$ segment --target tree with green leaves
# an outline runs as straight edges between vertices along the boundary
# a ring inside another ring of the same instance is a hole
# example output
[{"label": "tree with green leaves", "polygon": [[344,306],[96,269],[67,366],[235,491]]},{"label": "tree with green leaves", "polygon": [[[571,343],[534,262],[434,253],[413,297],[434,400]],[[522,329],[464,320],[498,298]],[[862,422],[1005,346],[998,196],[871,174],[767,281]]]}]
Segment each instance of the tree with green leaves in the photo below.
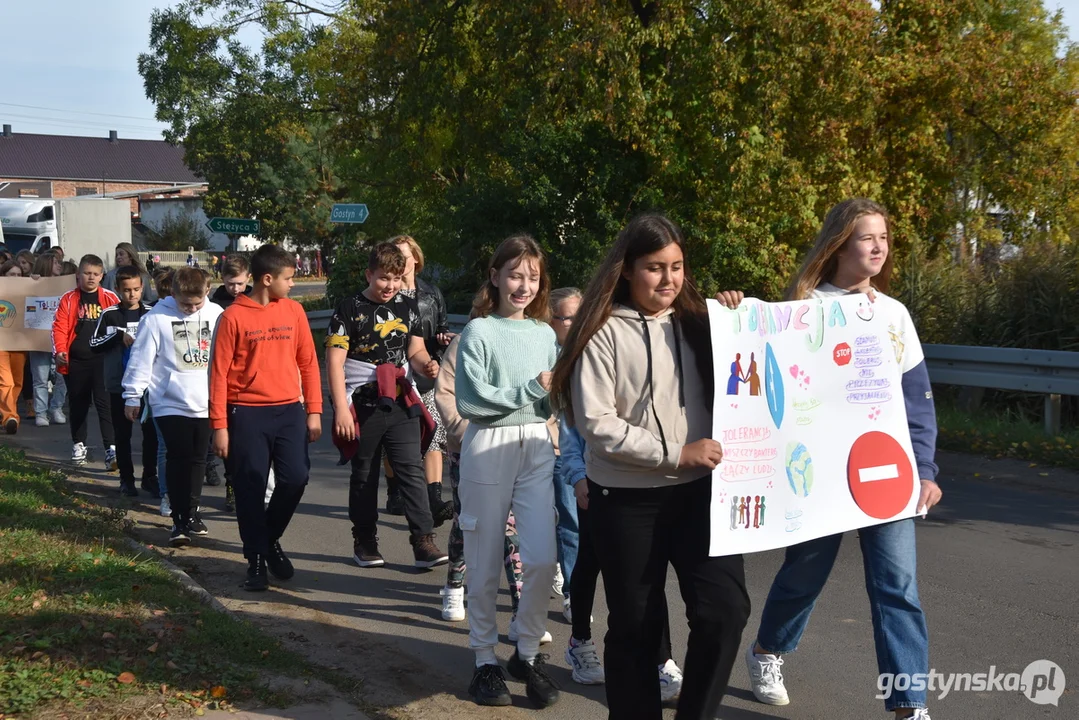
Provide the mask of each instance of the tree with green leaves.
[{"label": "tree with green leaves", "polygon": [[[557,284],[582,284],[617,231],[634,213],[661,210],[682,224],[689,238],[692,269],[706,290],[736,286],[776,298],[833,202],[852,195],[873,196],[891,209],[900,271],[942,251],[973,259],[984,243],[1065,238],[1076,224],[1076,50],[1066,43],[1060,14],[1050,16],[1038,0],[884,0],[876,7],[866,0],[589,1],[407,0],[191,0],[155,15],[150,53],[139,60],[149,95],[212,189],[207,205],[263,217],[270,237],[305,233],[329,243],[353,242],[324,225],[332,201],[366,202],[373,212],[363,230],[374,238],[409,231],[433,259],[474,283],[496,242],[511,232],[529,231],[548,249]],[[262,35],[261,53],[240,44],[239,33],[253,25]]]}]

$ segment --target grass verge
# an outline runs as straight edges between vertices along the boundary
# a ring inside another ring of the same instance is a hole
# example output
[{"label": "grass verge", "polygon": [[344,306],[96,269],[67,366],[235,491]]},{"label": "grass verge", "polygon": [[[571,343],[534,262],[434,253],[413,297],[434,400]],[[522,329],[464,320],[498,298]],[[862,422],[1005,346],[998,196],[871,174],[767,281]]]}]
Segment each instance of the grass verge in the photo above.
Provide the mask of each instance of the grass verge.
[{"label": "grass verge", "polygon": [[1018,412],[983,407],[973,413],[959,408],[955,402],[949,399],[938,400],[937,413],[939,430],[938,447],[948,450],[972,453],[992,458],[1012,458],[1039,464],[1079,469],[1079,453],[1074,449],[1079,447],[1079,430],[1068,428],[1060,436],[1051,437],[1045,434],[1042,423],[1030,420]]},{"label": "grass verge", "polygon": [[89,503],[71,492],[62,475],[27,461],[20,451],[0,447],[0,717],[84,717],[105,718],[156,717],[168,708],[228,708],[232,702],[254,699],[269,705],[286,706],[291,697],[268,689],[260,679],[268,676],[309,677],[313,670],[304,660],[249,624],[204,606],[184,591],[169,572],[151,556],[139,555],[124,539],[124,512]]}]

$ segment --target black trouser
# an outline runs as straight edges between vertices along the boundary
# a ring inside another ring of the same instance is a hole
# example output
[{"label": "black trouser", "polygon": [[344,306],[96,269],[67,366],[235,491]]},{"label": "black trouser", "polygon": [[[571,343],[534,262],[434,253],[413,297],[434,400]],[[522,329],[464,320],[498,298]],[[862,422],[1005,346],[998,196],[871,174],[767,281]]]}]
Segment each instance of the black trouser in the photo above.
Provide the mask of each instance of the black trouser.
[{"label": "black trouser", "polygon": [[[128,480],[134,481],[134,466],[132,458],[132,438],[133,424],[125,415],[125,401],[121,393],[111,393],[111,415],[115,432],[117,461],[121,481]],[[152,419],[141,424],[142,436],[141,452],[143,467],[142,479],[157,478],[157,434]],[[140,403],[140,416],[142,407]]]},{"label": "black trouser", "polygon": [[172,511],[172,517],[177,524],[189,521],[199,505],[204,477],[206,452],[210,437],[209,419],[188,417],[176,415],[155,416],[166,446],[166,484]]},{"label": "black trouser", "polygon": [[375,536],[378,517],[377,496],[382,451],[388,456],[404,502],[405,515],[412,535],[425,535],[433,532],[433,523],[421,451],[421,433],[419,417],[409,417],[398,402],[387,408],[357,407],[357,416],[360,423],[359,447],[351,462],[349,501],[349,518],[353,525],[354,535],[360,539]]},{"label": "black trouser", "polygon": [[[301,403],[261,407],[228,405],[229,449],[226,466],[232,481],[237,519],[245,558],[268,554],[269,546],[282,536],[299,504],[309,478],[310,466],[306,423],[307,415]],[[275,486],[269,504],[265,506],[265,496],[271,462],[275,473]]]},{"label": "black trouser", "polygon": [[66,379],[70,412],[70,429],[73,442],[85,443],[87,439],[87,421],[91,400],[97,412],[104,448],[115,445],[109,394],[106,390],[104,382],[104,368],[103,357],[99,356],[84,360],[72,358],[69,363]]},{"label": "black trouser", "polygon": [[[591,618],[597,582],[600,572],[599,561],[592,536],[590,511],[577,505],[579,538],[578,555],[570,582],[570,594],[573,612],[572,635],[577,640],[591,640]],[[670,637],[668,609],[664,593],[662,613],[662,632],[656,658],[657,668],[673,657]]]},{"label": "black trouser", "polygon": [[739,648],[742,633],[750,612],[742,555],[709,557],[711,478],[705,477],[689,483],[648,489],[604,488],[589,480],[589,503],[592,534],[603,577],[609,613],[604,655],[609,719],[660,719],[662,711],[659,687],[656,677],[656,656],[662,634],[667,566],[673,564],[685,604],[690,631],[677,717],[681,720],[711,720],[717,715]]}]

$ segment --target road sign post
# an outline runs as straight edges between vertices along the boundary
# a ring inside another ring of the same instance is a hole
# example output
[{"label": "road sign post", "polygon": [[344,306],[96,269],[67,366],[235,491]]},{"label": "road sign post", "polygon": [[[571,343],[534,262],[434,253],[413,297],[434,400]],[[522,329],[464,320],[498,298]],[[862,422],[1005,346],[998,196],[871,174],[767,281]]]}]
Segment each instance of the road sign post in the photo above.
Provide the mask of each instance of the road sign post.
[{"label": "road sign post", "polygon": [[369,214],[366,204],[334,204],[331,213],[331,222],[338,223],[356,223],[361,224],[365,222]]},{"label": "road sign post", "polygon": [[260,230],[260,221],[256,219],[226,218],[216,217],[209,220],[206,225],[210,232],[241,235],[257,235]]}]

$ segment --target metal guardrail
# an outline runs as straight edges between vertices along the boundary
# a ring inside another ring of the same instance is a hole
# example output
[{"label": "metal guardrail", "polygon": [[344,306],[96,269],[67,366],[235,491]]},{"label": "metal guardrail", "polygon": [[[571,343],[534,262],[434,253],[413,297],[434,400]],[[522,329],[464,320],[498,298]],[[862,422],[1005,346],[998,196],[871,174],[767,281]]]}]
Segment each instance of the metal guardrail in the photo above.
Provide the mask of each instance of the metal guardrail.
[{"label": "metal guardrail", "polygon": [[[1079,395],[1079,352],[1054,351],[948,345],[923,345],[931,383],[936,384],[1029,392],[1045,395],[1045,429],[1048,434],[1057,435],[1060,431],[1060,404],[1062,395]],[[332,313],[331,309],[306,313],[313,329],[324,329]],[[448,315],[451,331],[460,333],[468,319],[468,315]]]},{"label": "metal guardrail", "polygon": [[1074,352],[947,345],[924,345],[923,349],[932,383],[991,389],[1031,392],[1045,395],[1045,433],[1056,436],[1060,433],[1061,411],[1061,395],[1079,395],[1079,353]]}]

